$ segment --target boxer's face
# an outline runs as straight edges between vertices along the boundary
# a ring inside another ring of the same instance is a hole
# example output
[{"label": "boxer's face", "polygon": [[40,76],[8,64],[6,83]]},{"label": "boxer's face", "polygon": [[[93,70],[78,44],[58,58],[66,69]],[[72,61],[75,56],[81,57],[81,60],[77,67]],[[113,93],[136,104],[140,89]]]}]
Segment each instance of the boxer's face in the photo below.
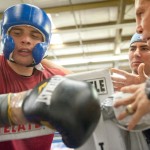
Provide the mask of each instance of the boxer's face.
[{"label": "boxer's face", "polygon": [[15,26],[14,28],[13,26],[9,33],[13,39],[15,43],[15,51],[14,49],[12,57],[16,63],[21,65],[26,66],[32,64],[33,61],[32,52],[33,47],[38,43],[42,42],[43,41],[43,37],[41,33],[37,30],[34,28],[30,26]]},{"label": "boxer's face", "polygon": [[146,40],[148,45],[150,46],[150,0],[135,0],[135,4],[136,18],[136,22],[137,26],[136,29],[138,33],[142,33],[143,39]]}]

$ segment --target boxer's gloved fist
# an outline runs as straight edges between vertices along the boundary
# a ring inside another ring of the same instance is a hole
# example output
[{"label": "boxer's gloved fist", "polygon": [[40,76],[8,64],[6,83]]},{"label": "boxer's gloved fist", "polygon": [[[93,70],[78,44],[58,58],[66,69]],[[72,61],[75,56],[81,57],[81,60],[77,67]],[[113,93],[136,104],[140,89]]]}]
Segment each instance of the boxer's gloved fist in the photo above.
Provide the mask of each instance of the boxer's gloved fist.
[{"label": "boxer's gloved fist", "polygon": [[24,114],[27,120],[31,122],[38,123],[42,124],[43,122],[47,122],[55,128],[62,135],[62,139],[68,147],[76,148],[82,145],[88,138],[94,130],[99,120],[100,116],[100,106],[98,96],[96,91],[89,83],[68,79],[60,76],[56,76],[52,78],[44,81],[37,85],[25,99],[22,106]]}]

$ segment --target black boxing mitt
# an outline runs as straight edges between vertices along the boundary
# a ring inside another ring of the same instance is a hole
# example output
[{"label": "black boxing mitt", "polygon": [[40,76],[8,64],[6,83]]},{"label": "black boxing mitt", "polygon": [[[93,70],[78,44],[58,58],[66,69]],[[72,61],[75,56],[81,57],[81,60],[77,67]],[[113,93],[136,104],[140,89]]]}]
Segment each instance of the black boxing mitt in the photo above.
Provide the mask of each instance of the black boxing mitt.
[{"label": "black boxing mitt", "polygon": [[50,79],[45,80],[36,86],[24,100],[22,108],[25,116],[28,121],[41,124],[44,122],[46,122],[55,128],[62,136],[63,141],[68,147],[73,148],[77,148],[84,144],[91,135],[96,127],[100,117],[100,107],[98,95],[94,87],[88,83],[80,81],[71,80],[64,77],[59,76],[55,76]]}]

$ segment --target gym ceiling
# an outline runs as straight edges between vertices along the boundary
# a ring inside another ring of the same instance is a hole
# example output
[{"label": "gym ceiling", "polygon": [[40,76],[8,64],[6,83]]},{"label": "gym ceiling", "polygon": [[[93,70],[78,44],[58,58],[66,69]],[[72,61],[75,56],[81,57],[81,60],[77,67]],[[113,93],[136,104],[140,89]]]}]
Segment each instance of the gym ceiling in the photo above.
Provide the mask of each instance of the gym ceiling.
[{"label": "gym ceiling", "polygon": [[48,51],[48,58],[58,64],[60,64],[69,69],[75,72],[79,72],[88,71],[96,69],[110,68],[114,67],[128,71],[130,71],[128,60],[128,50],[130,39],[132,35],[135,31],[135,19],[134,4],[134,0],[0,0],[0,17],[2,17],[2,12],[8,7],[20,3],[29,3],[37,6],[45,10],[49,15],[51,17],[53,26],[51,44]]}]

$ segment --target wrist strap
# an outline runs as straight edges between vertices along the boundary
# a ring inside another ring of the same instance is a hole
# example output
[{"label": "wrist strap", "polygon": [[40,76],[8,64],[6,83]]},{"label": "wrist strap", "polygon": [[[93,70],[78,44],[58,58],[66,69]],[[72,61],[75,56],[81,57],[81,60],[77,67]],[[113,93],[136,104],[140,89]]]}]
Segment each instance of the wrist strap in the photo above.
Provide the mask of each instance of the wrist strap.
[{"label": "wrist strap", "polygon": [[147,96],[147,97],[150,101],[150,78],[147,80],[146,81],[145,92]]},{"label": "wrist strap", "polygon": [[12,125],[10,126],[14,125],[12,117],[11,108],[11,93],[9,93],[8,96],[8,115],[9,125]]}]

